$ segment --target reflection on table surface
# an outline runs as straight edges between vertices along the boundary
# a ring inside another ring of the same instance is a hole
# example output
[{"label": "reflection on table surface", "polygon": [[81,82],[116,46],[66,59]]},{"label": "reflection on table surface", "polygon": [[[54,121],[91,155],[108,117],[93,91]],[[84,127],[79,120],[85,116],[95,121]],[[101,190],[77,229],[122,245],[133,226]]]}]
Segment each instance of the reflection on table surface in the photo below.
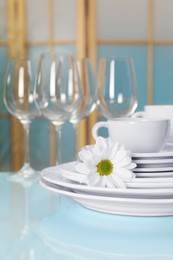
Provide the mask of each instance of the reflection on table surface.
[{"label": "reflection on table surface", "polygon": [[173,217],[141,217],[119,216],[97,212],[84,208],[75,202],[68,198],[51,193],[42,187],[36,182],[29,186],[26,186],[18,183],[10,182],[8,179],[9,174],[5,173],[0,173],[0,260],[53,260],[58,259],[63,260],[74,259],[105,260],[109,259],[120,260],[127,260],[131,259],[144,260],[162,260],[173,259]]}]

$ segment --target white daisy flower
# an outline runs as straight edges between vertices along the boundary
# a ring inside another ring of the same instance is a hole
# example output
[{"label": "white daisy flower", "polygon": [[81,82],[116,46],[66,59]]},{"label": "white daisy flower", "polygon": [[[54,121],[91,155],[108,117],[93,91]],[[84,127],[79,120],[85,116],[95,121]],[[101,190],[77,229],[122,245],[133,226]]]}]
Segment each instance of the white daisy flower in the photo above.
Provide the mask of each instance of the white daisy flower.
[{"label": "white daisy flower", "polygon": [[78,154],[80,160],[76,165],[76,170],[82,174],[84,178],[83,182],[91,186],[96,186],[112,188],[119,188],[126,189],[126,182],[130,182],[135,178],[135,174],[131,171],[137,166],[132,161],[130,156],[130,152],[126,150],[124,146],[118,143],[113,143],[110,138],[106,138],[98,137],[96,141],[95,145],[83,147]]}]

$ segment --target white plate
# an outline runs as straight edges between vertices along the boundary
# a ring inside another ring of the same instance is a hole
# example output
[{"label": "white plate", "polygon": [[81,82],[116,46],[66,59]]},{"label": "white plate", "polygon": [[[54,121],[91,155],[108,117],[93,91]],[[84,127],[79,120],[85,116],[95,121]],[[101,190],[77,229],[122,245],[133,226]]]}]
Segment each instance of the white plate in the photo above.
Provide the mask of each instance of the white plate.
[{"label": "white plate", "polygon": [[69,189],[74,192],[76,193],[92,195],[101,196],[113,197],[124,198],[150,199],[173,199],[173,189],[168,188],[162,189],[164,188],[152,189],[153,188],[145,189],[128,189],[124,190],[120,189],[111,189],[99,187],[91,187],[83,185],[78,184],[78,185],[70,183],[61,182],[61,181],[57,182],[57,184],[50,182],[43,178],[39,179],[48,186],[50,186],[58,189],[61,188]]},{"label": "white plate", "polygon": [[145,198],[147,196],[155,198],[168,197],[172,197],[173,199],[173,184],[172,179],[168,182],[164,182],[166,178],[162,179],[162,183],[161,181],[157,182],[151,182],[151,178],[147,183],[145,178],[143,182],[141,178],[137,182],[135,178],[133,183],[127,183],[127,189],[112,189],[101,187],[93,187],[78,183],[78,184],[74,183],[59,176],[59,174],[54,172],[49,168],[47,168],[41,172],[41,179],[46,182],[50,184],[53,184],[64,187],[69,188],[76,192],[80,192],[90,194],[94,194],[102,196],[109,196],[122,197],[120,196],[127,197],[141,197]]},{"label": "white plate", "polygon": [[155,153],[132,153],[132,157],[137,159],[138,158],[142,159],[145,158],[149,158],[147,159],[152,158],[158,159],[169,158],[173,158],[173,151],[172,147],[171,149],[167,147],[165,147],[165,149],[159,152]]},{"label": "white plate", "polygon": [[139,179],[137,178],[141,179],[139,178],[145,178],[149,180],[150,180],[150,178],[160,179],[161,178],[172,178],[173,176],[173,172],[135,172],[136,178]]},{"label": "white plate", "polygon": [[167,158],[159,159],[155,159],[151,158],[147,159],[143,158],[145,159],[133,159],[133,162],[137,164],[168,164],[172,163],[173,165],[173,158]]},{"label": "white plate", "polygon": [[162,169],[162,171],[165,171],[165,168],[173,168],[173,163],[160,163],[158,164],[137,164],[137,167],[135,168],[150,168],[157,169],[155,168],[159,169],[158,168]]},{"label": "white plate", "polygon": [[54,185],[48,185],[41,180],[40,179],[40,184],[47,189],[58,194],[67,196],[72,198],[78,202],[83,206],[94,210],[114,214],[126,215],[141,216],[166,216],[173,215],[173,199],[144,199],[126,198],[122,198],[103,196],[99,196],[84,194],[79,194],[74,192],[69,189]]},{"label": "white plate", "polygon": [[147,168],[148,167],[143,168],[145,167],[141,168],[138,168],[138,167],[134,169],[133,170],[134,173],[139,172],[163,172],[161,173],[169,172],[173,171],[173,167],[157,167],[159,168],[155,167]]}]

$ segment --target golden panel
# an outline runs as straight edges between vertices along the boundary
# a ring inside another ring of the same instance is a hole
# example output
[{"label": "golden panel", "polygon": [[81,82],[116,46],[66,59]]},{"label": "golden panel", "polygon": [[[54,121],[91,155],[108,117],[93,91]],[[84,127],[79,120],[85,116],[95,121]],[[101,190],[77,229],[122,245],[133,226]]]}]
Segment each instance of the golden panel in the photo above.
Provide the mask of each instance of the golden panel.
[{"label": "golden panel", "polygon": [[[13,1],[8,0],[7,5],[7,12],[8,26],[7,30],[8,30],[7,34],[8,40],[8,49],[9,57],[24,56],[26,52],[25,47],[25,11],[24,0],[19,0]],[[22,165],[24,158],[24,137],[23,132],[24,134],[23,128],[19,122],[15,117],[11,116],[10,115],[11,121],[11,135],[12,145],[11,149],[12,157],[11,155],[12,160],[11,165],[12,165],[12,169],[13,171],[17,171]],[[19,143],[19,139],[20,141],[20,146]]]},{"label": "golden panel", "polygon": [[[88,43],[87,41],[88,47],[88,57],[91,59],[93,67],[94,73],[96,75],[96,63],[97,58],[96,43],[96,0],[88,0],[88,7],[87,26],[88,30],[87,31],[87,35]],[[87,143],[89,144],[93,143],[93,139],[91,133],[92,128],[95,123],[96,123],[98,116],[97,112],[95,110],[89,117],[87,120]]]},{"label": "golden panel", "polygon": [[42,46],[57,45],[69,45],[76,44],[76,40],[72,39],[66,40],[56,40],[52,39],[50,44],[50,40],[48,41],[34,41],[36,42],[32,41],[27,41],[26,44],[28,46]]},{"label": "golden panel", "polygon": [[148,104],[152,104],[153,102],[153,47],[154,29],[154,0],[148,0],[148,42],[149,40],[148,47],[148,57],[147,74],[147,91],[148,89],[147,96],[147,102]]},{"label": "golden panel", "polygon": [[[86,14],[87,8],[87,0],[82,0],[84,1],[78,0],[77,1],[77,51],[78,57],[83,58],[87,56],[87,52],[86,33],[86,26],[87,12]],[[87,124],[86,120],[82,120],[79,125],[79,140],[77,150],[81,148],[82,146],[86,145],[87,133]]]},{"label": "golden panel", "polygon": [[[96,16],[95,18],[96,12],[96,1],[94,0],[88,0],[80,1],[82,0],[77,0],[77,46],[78,56],[81,57],[88,57],[91,59],[93,67],[95,73],[96,67]],[[93,125],[97,119],[97,115],[94,111],[91,116],[88,118],[84,120],[80,123],[80,127],[79,148],[83,146],[92,142],[91,131],[91,129]]]},{"label": "golden panel", "polygon": [[[49,40],[47,45],[49,46],[50,51],[54,51],[54,46],[55,48],[54,41],[54,0],[49,0],[49,22],[48,20],[49,26]],[[54,125],[51,124],[50,127],[50,163],[51,165],[55,165],[56,161],[56,134]]]}]

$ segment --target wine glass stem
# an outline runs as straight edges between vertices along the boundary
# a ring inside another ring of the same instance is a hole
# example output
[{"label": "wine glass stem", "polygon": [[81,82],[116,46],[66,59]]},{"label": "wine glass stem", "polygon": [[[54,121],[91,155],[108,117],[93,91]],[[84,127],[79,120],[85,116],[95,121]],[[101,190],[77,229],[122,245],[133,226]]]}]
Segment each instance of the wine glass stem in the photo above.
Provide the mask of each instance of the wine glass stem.
[{"label": "wine glass stem", "polygon": [[74,149],[73,156],[73,160],[76,160],[77,158],[79,142],[78,143],[79,137],[79,121],[78,121],[74,123],[73,122],[74,136]]},{"label": "wine glass stem", "polygon": [[30,123],[24,123],[23,126],[24,124],[25,136],[25,156],[24,163],[25,165],[29,165],[30,163],[30,147],[29,149],[30,145]]},{"label": "wine glass stem", "polygon": [[61,164],[62,162],[61,146],[61,135],[62,125],[57,125],[55,126],[56,134],[56,165]]}]

